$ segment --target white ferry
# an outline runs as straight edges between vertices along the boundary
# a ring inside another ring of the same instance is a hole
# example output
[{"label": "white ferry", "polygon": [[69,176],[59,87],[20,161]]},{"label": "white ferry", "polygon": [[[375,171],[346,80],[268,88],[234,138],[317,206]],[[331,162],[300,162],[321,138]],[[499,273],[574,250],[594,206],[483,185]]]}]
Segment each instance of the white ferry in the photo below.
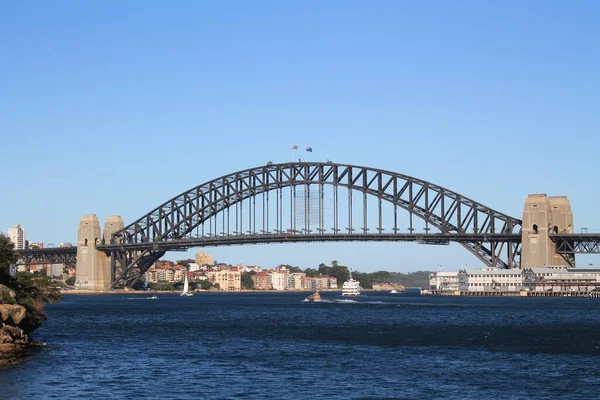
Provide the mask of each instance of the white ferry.
[{"label": "white ferry", "polygon": [[360,285],[359,281],[354,280],[350,273],[350,277],[349,280],[348,280],[343,283],[342,290],[342,296],[356,296],[360,295]]}]

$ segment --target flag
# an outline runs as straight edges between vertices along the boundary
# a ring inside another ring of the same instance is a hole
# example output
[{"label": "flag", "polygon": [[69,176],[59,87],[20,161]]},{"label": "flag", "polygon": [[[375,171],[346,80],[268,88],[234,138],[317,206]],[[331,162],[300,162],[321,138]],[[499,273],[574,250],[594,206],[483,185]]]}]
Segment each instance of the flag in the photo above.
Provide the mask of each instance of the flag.
[{"label": "flag", "polygon": [[312,148],[310,147],[306,147],[306,152],[312,152]]},{"label": "flag", "polygon": [[297,145],[293,145],[292,148],[293,150],[297,150],[298,148],[298,146]]}]

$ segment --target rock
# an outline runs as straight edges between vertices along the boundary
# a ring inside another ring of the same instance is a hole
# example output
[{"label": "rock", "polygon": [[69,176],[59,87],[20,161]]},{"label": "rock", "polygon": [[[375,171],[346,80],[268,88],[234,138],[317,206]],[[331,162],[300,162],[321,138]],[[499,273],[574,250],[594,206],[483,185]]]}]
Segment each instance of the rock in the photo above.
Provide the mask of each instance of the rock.
[{"label": "rock", "polygon": [[1,284],[0,285],[0,303],[7,303],[11,304],[14,303],[14,299],[16,295],[14,291],[6,286]]},{"label": "rock", "polygon": [[8,325],[18,325],[22,321],[25,316],[26,312],[26,308],[20,305],[0,304],[0,322],[4,322]]},{"label": "rock", "polygon": [[0,365],[4,364],[17,362],[29,353],[31,345],[31,341],[27,335],[20,329],[14,326],[4,325],[0,330]]}]

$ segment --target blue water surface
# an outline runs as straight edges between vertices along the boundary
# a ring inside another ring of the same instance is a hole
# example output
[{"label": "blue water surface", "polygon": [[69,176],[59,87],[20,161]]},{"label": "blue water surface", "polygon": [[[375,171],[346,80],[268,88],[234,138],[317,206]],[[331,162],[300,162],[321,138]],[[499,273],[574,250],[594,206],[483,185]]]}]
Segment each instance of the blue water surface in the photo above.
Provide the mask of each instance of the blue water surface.
[{"label": "blue water surface", "polygon": [[558,399],[600,399],[600,299],[560,298],[475,298],[422,296],[409,291],[398,294],[368,292],[354,299],[342,298],[338,292],[322,292],[323,302],[313,303],[303,301],[308,293],[201,293],[189,298],[167,293],[151,300],[150,295],[66,295],[64,302],[46,307],[50,319],[32,336],[48,345],[35,351],[22,364],[0,367],[0,399],[138,399]]}]

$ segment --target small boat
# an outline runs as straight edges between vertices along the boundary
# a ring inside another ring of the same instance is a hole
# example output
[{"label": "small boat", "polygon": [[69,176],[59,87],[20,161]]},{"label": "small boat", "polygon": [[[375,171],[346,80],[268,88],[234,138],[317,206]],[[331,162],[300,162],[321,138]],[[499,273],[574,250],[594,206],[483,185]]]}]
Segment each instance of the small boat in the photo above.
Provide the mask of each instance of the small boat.
[{"label": "small boat", "polygon": [[396,294],[399,292],[395,289],[392,289],[390,292],[390,294]]},{"label": "small boat", "polygon": [[317,290],[314,294],[310,295],[306,298],[306,300],[311,301],[320,301],[321,299],[321,297]]},{"label": "small boat", "polygon": [[155,295],[154,295],[149,298],[151,299],[155,299],[159,298]]},{"label": "small boat", "polygon": [[186,271],[185,276],[184,285],[182,293],[181,292],[180,296],[187,296],[185,297],[193,296],[193,293],[189,292],[189,285],[188,280],[187,273]]}]

